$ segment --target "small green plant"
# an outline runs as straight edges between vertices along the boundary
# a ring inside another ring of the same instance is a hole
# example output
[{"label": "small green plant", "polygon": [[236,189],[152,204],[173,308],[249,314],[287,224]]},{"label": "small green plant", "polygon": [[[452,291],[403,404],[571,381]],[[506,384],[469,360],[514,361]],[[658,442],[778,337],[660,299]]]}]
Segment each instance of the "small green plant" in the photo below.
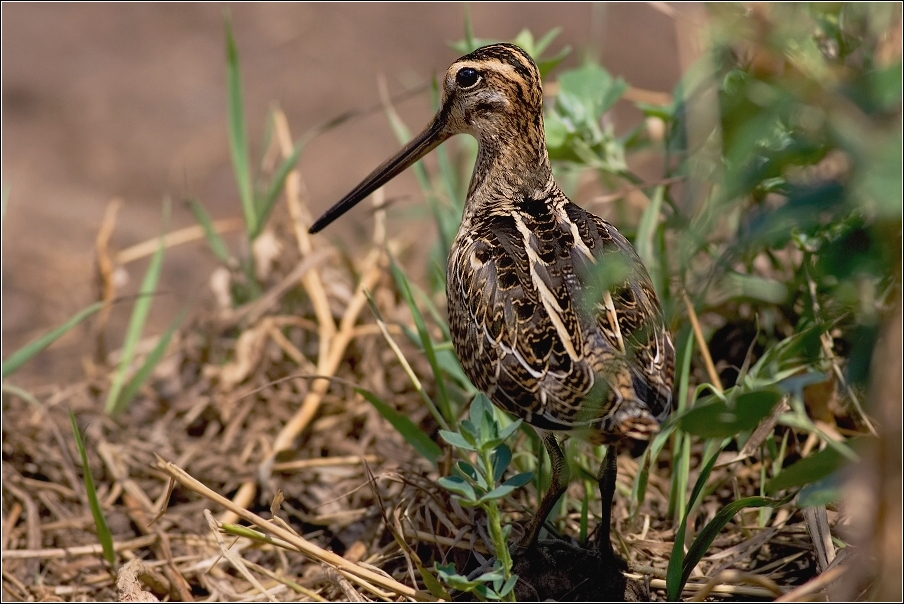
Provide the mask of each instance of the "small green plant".
[{"label": "small green plant", "polygon": [[[164,244],[162,235],[143,280],[129,322],[123,344],[121,358],[106,399],[105,410],[110,415],[118,415],[126,408],[140,388],[146,381],[162,358],[171,339],[184,317],[186,310],[182,311],[160,337],[151,352],[147,355],[139,368],[129,375],[131,365],[135,357],[136,347],[144,330],[162,270],[164,255]],[[169,207],[168,201],[164,206],[164,225],[168,223]]]},{"label": "small green plant", "polygon": [[83,468],[84,474],[84,482],[88,501],[95,524],[96,533],[103,550],[104,557],[109,564],[111,569],[115,569],[116,558],[112,536],[101,507],[88,461],[86,448],[76,421],[75,415],[70,408],[70,423]]},{"label": "small green plant", "polygon": [[469,418],[460,421],[458,433],[441,429],[440,434],[447,443],[457,448],[466,460],[457,461],[454,475],[440,478],[438,483],[456,496],[462,506],[480,508],[486,513],[489,533],[496,555],[494,569],[475,579],[468,579],[456,572],[453,564],[437,565],[438,574],[450,587],[471,593],[485,599],[500,600],[513,600],[513,590],[518,578],[512,574],[512,560],[508,547],[511,525],[503,525],[498,502],[531,480],[532,472],[520,473],[501,481],[512,458],[512,452],[505,441],[520,428],[521,420],[516,420],[503,427],[496,418],[494,408],[483,394],[478,394],[470,405]]},{"label": "small green plant", "polygon": [[684,545],[690,511],[699,500],[721,451],[719,448],[712,455],[700,474],[687,503],[687,508],[677,529],[668,566],[666,584],[667,596],[670,601],[678,601],[682,591],[695,566],[699,563],[721,530],[737,513],[746,508],[778,507],[791,501],[792,495],[779,500],[762,497],[746,497],[730,503],[722,508],[697,536],[685,555]]},{"label": "small green plant", "polygon": [[[213,220],[199,199],[189,199],[189,206],[196,219],[203,229],[209,247],[218,260],[231,269],[238,268],[243,278],[233,281],[232,292],[234,303],[239,304],[255,299],[262,293],[252,254],[253,244],[262,233],[284,187],[286,179],[297,162],[305,143],[310,137],[304,137],[296,142],[291,152],[266,176],[263,169],[256,175],[253,169],[244,109],[239,56],[228,15],[225,20],[227,100],[229,145],[233,168],[245,225],[245,234],[248,253],[237,259],[232,256],[226,243],[213,226]],[[270,146],[275,122],[276,110],[272,110],[268,116],[264,131],[262,148],[266,151]],[[263,158],[259,164],[264,165]]]}]

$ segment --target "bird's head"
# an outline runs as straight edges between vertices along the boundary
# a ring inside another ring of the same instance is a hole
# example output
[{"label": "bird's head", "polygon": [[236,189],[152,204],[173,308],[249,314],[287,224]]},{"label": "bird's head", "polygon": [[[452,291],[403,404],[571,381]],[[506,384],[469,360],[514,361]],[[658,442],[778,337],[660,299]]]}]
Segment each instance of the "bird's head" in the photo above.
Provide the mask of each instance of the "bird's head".
[{"label": "bird's head", "polygon": [[317,233],[377,189],[406,169],[451,136],[467,132],[477,138],[486,157],[499,155],[502,150],[511,150],[514,156],[522,155],[526,166],[540,167],[547,163],[542,118],[542,91],[539,70],[529,54],[513,44],[500,43],[482,47],[454,62],[444,74],[441,108],[426,129],[414,138],[399,152],[376,169],[313,224],[310,231]]}]

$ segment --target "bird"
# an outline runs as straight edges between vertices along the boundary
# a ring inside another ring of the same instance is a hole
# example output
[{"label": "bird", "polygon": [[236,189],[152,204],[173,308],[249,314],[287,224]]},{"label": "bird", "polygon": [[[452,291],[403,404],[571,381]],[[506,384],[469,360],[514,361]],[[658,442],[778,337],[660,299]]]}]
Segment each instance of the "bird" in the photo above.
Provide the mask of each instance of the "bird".
[{"label": "bird", "polygon": [[449,252],[446,289],[451,340],[466,376],[497,406],[533,427],[550,455],[551,483],[517,545],[525,550],[535,547],[547,517],[569,483],[569,469],[559,436],[576,434],[591,443],[609,445],[597,476],[604,507],[594,544],[612,553],[609,532],[619,450],[641,447],[653,437],[672,410],[675,352],[662,309],[647,269],[628,240],[613,225],[570,201],[555,182],[547,150],[543,121],[543,93],[539,69],[529,54],[515,44],[499,43],[479,48],[455,61],[443,74],[441,107],[427,127],[312,224],[310,233],[318,232],[453,135],[469,134],[478,140],[478,150],[459,229]]}]

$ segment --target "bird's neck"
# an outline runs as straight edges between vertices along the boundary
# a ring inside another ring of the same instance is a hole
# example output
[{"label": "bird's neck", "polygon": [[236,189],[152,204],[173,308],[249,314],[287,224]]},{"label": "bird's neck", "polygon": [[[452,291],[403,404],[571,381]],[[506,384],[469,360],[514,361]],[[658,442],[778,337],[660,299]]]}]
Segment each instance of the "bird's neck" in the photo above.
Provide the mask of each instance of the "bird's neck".
[{"label": "bird's neck", "polygon": [[490,214],[507,213],[525,199],[546,200],[556,188],[547,152],[541,120],[538,124],[516,128],[507,128],[501,133],[492,133],[480,136],[478,151],[465,209],[464,223],[476,214]]}]

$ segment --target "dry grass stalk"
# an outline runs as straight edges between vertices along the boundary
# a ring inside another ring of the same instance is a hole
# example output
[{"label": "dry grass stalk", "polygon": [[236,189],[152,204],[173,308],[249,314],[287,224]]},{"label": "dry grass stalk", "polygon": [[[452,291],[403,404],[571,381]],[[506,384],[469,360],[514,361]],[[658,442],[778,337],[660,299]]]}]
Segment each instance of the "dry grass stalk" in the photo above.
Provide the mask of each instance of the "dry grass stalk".
[{"label": "dry grass stalk", "polygon": [[[110,248],[110,242],[115,226],[118,212],[122,205],[122,199],[114,198],[108,203],[102,222],[95,240],[95,245],[97,276],[101,299],[108,304],[100,311],[95,327],[99,343],[103,342],[102,334],[110,315],[112,302],[115,297],[116,290],[114,276],[115,265]],[[98,360],[102,359],[105,355],[105,350],[100,349],[97,356]]]},{"label": "dry grass stalk", "polygon": [[320,548],[290,531],[238,506],[233,502],[207,488],[174,464],[159,459],[154,467],[176,481],[182,486],[223,507],[237,517],[242,519],[292,545],[293,548],[312,559],[328,564],[334,568],[352,576],[360,582],[367,582],[405,597],[415,599],[429,599],[421,592],[375,572],[352,563],[337,554]]},{"label": "dry grass stalk", "polygon": [[681,295],[684,302],[696,341],[701,354],[703,358],[707,374],[711,384],[717,388],[719,392],[724,391],[721,382],[710,354],[706,339],[704,335],[695,310],[685,290]]},{"label": "dry grass stalk", "polygon": [[[0,553],[0,558],[7,560],[46,559],[57,558],[66,558],[78,556],[97,556],[102,554],[101,544],[82,545],[69,548],[53,548],[33,549],[5,550]],[[157,535],[148,535],[123,542],[114,542],[114,551],[119,552],[135,550],[151,545],[158,540]]]},{"label": "dry grass stalk", "polygon": [[275,602],[277,599],[271,594],[266,589],[247,568],[242,558],[229,546],[225,542],[221,535],[219,523],[213,517],[209,510],[204,510],[204,516],[220,550],[221,555],[227,559],[254,587],[271,601]]},{"label": "dry grass stalk", "polygon": [[[117,265],[122,266],[154,254],[159,245],[159,239],[155,237],[120,251],[115,257]],[[169,232],[163,236],[163,247],[167,249],[187,243],[204,240],[205,236],[204,229],[200,225],[196,225]],[[240,232],[245,229],[244,221],[240,218],[228,218],[214,221],[211,226],[216,233],[221,234],[236,232]]]}]

